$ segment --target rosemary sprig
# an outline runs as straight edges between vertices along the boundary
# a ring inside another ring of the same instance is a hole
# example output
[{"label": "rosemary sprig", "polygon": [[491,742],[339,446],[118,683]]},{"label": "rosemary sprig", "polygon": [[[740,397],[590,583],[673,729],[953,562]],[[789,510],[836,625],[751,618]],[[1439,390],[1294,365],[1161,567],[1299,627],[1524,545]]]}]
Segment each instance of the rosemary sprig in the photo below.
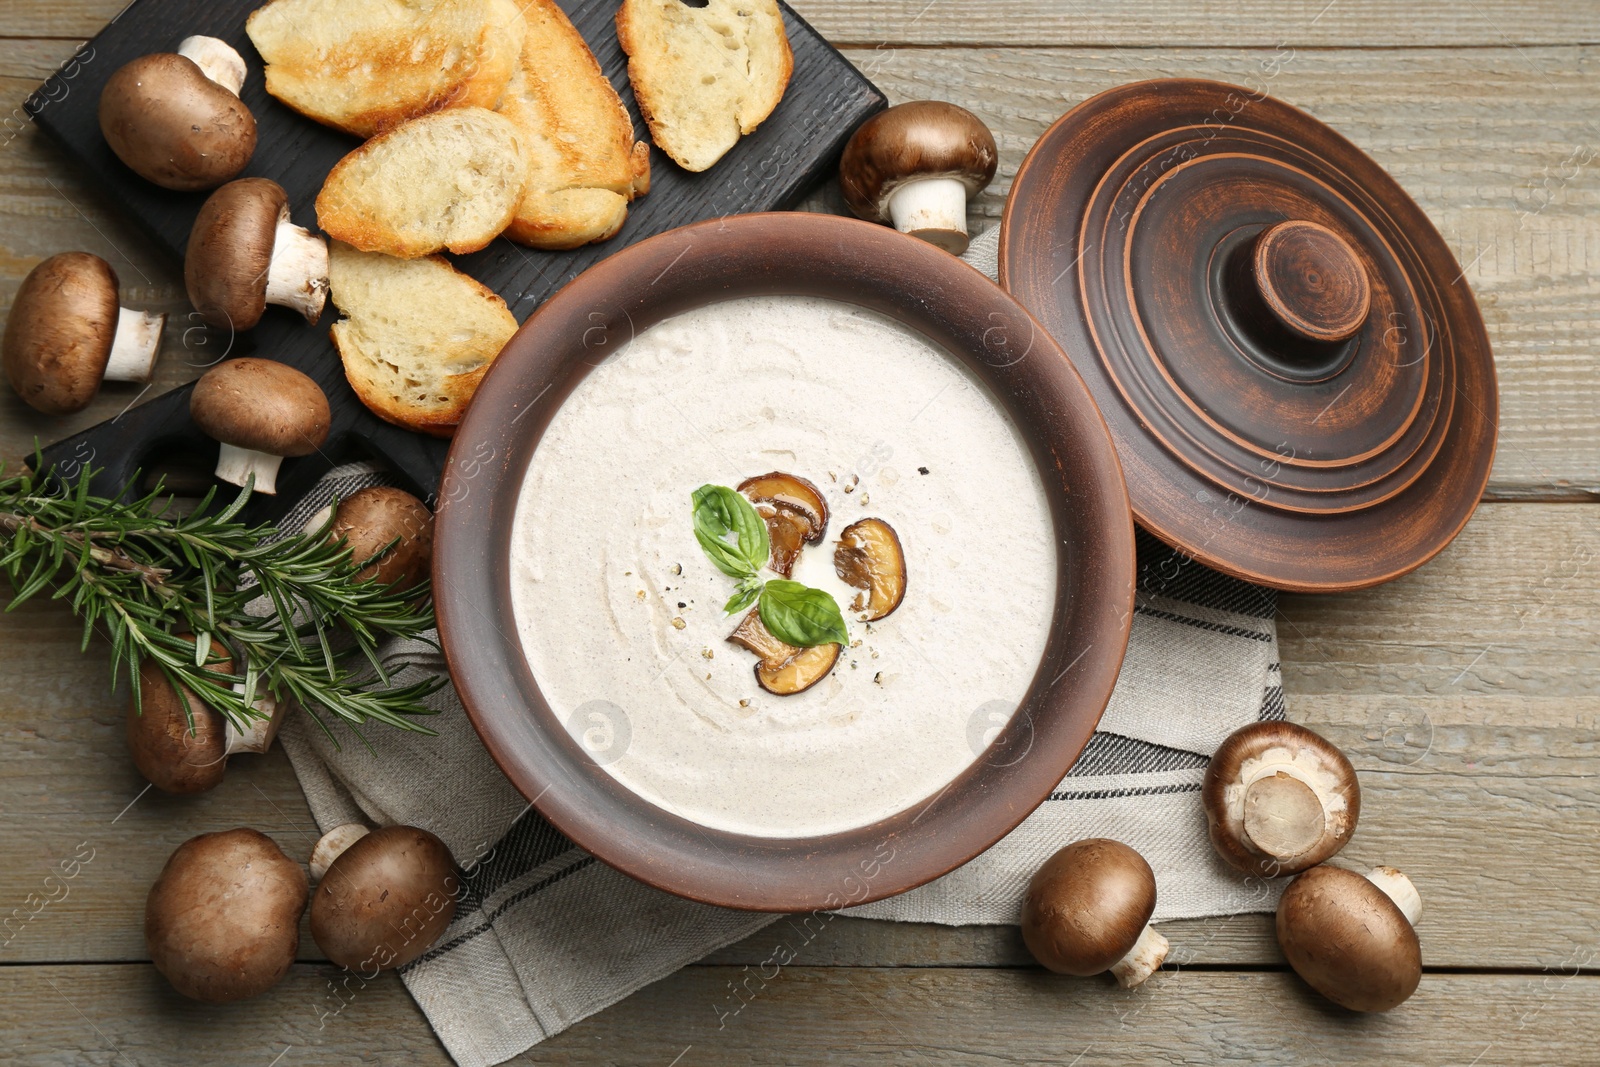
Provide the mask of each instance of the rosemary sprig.
[{"label": "rosemary sprig", "polygon": [[[209,515],[210,492],[191,515],[174,515],[161,486],[138,500],[92,496],[88,469],[73,483],[27,471],[10,476],[0,464],[0,569],[14,590],[8,611],[48,589],[84,621],[83,650],[99,627],[110,640],[113,684],[126,677],[138,709],[140,665],[152,661],[181,695],[186,688],[239,727],[266,716],[254,706],[262,694],[301,705],[329,734],[326,714],[355,729],[374,721],[405,730],[433,733],[416,718],[434,713],[421,701],[444,685],[443,679],[393,687],[377,655],[378,642],[387,637],[417,637],[435,625],[426,586],[399,593],[372,580],[358,581],[349,548],[317,534],[280,536],[272,526],[249,526],[235,520],[250,494],[248,487],[228,507]],[[218,672],[209,651],[213,639],[234,651],[236,674]],[[249,608],[265,596],[269,609]]]}]

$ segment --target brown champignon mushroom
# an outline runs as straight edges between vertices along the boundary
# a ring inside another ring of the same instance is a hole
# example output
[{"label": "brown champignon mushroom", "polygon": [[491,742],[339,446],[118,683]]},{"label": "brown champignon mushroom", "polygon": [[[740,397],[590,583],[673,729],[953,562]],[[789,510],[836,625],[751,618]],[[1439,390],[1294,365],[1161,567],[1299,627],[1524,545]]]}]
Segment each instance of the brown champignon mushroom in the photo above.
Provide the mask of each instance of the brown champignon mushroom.
[{"label": "brown champignon mushroom", "polygon": [[16,293],[2,340],[4,371],[11,386],[29,405],[46,414],[63,415],[81,410],[93,400],[103,380],[147,382],[151,376],[167,316],[119,307],[119,280],[113,269],[101,258],[85,252],[67,252],[50,257],[33,268]]},{"label": "brown champignon mushroom", "polygon": [[1304,980],[1326,998],[1350,1010],[1364,1012],[1387,1011],[1411,997],[1421,978],[1420,944],[1413,926],[1420,916],[1420,898],[1410,880],[1392,867],[1379,867],[1369,876],[1324,864],[1303,872],[1289,884],[1280,901],[1276,916],[1276,935],[1289,963]]},{"label": "brown champignon mushroom", "polygon": [[1319,864],[1339,851],[1355,829],[1360,810],[1360,785],[1350,761],[1328,741],[1306,728],[1285,721],[1263,720],[1242,728],[1226,739],[1213,755],[1206,772],[1202,794],[1212,842],[1220,855],[1234,868],[1267,878],[1296,873]]},{"label": "brown champignon mushroom", "polygon": [[[127,721],[127,737],[133,762],[142,775],[157,788],[167,793],[190,794],[208,791],[222,782],[226,756],[225,718],[200,700],[191,690],[174,688],[153,659],[146,658],[140,663],[137,703],[130,694]],[[205,656],[205,667],[220,674],[232,674],[232,657],[216,642],[211,642]],[[192,643],[193,635],[181,635]]]},{"label": "brown champignon mushroom", "polygon": [[242,828],[194,837],[174,850],[149,894],[145,914],[145,942],[155,968],[183,995],[206,1002],[223,1003],[258,995],[282,979],[293,962],[298,945],[299,920],[306,907],[308,890],[305,872],[268,837],[254,830]]},{"label": "brown champignon mushroom", "polygon": [[848,205],[859,218],[886,223],[959,256],[969,243],[966,219],[967,199],[988,185],[996,173],[998,158],[994,137],[981,120],[961,106],[939,101],[914,101],[894,106],[869,119],[857,129],[844,151],[840,163],[841,186]]},{"label": "brown champignon mushroom", "polygon": [[112,150],[130,169],[159,186],[177,191],[192,191],[216,187],[237,175],[251,161],[258,134],[254,117],[238,95],[245,76],[245,62],[229,45],[213,37],[191,37],[182,42],[177,53],[159,53],[136,58],[111,75],[100,95],[98,114],[101,130]]},{"label": "brown champignon mushroom", "polygon": [[1039,963],[1057,973],[1086,976],[1110,970],[1124,988],[1140,986],[1163,963],[1169,948],[1168,940],[1148,925],[1156,903],[1156,882],[1150,866],[1138,852],[1121,842],[1101,838],[1081,840],[1060,850],[1043,865],[1031,880],[1022,905],[1021,924],[1023,939]]},{"label": "brown champignon mushroom", "polygon": [[821,542],[826,530],[829,514],[825,500],[815,485],[804,478],[782,472],[773,472],[745,479],[736,489],[749,499],[767,525],[771,547],[771,570],[788,578],[804,544]]},{"label": "brown champignon mushroom", "polygon": [[835,551],[834,562],[836,575],[849,585],[863,591],[853,599],[849,608],[865,621],[875,621],[890,615],[903,601],[907,583],[907,571],[903,549],[895,530],[881,519],[871,518],[857,521],[843,531]]},{"label": "brown champignon mushroom", "polygon": [[324,311],[329,287],[329,252],[326,240],[291,222],[288,195],[280,185],[267,178],[246,178],[230,182],[213,192],[199,211],[191,231],[185,255],[185,283],[190,300],[207,325],[246,331],[258,324],[268,304],[293,308],[314,324]]},{"label": "brown champignon mushroom", "polygon": [[363,566],[356,576],[360,580],[375,580],[382,585],[395,585],[399,591],[408,591],[430,575],[433,549],[433,516],[425,504],[413,495],[394,487],[366,487],[318,513],[307,523],[306,533],[314,534],[326,527],[329,539],[342,539],[350,546],[352,562]]},{"label": "brown champignon mushroom", "polygon": [[281,458],[311,455],[326,441],[332,419],[326,396],[316,382],[298,370],[270,360],[240,357],[212,368],[196,382],[190,403],[191,416],[202,431],[222,444],[215,473],[220,480],[243,486],[253,477],[255,491],[273,495]]},{"label": "brown champignon mushroom", "polygon": [[759,686],[776,695],[793,695],[809,688],[828,674],[837,663],[841,650],[837,643],[828,643],[804,648],[789,645],[773,635],[761,621],[758,609],[752,609],[742,620],[727,640],[756,654],[760,658],[754,670]]},{"label": "brown champignon mushroom", "polygon": [[[282,706],[265,693],[253,701],[260,716],[243,731],[185,687],[181,692],[170,683],[154,660],[147,658],[140,663],[138,704],[130,697],[127,718],[127,738],[133,762],[142,775],[158,789],[171,794],[192,794],[208,791],[222,782],[228,757],[241,753],[264,753],[269,748],[282,721]],[[206,668],[219,674],[233,674],[233,660],[219,642],[213,641],[206,654]],[[233,690],[243,693],[243,683],[234,683]],[[184,633],[181,638],[192,643],[195,637]]]},{"label": "brown champignon mushroom", "polygon": [[449,925],[455,913],[458,884],[450,851],[435,835],[416,827],[393,825],[359,836],[330,862],[312,900],[310,921],[313,938],[332,963],[364,973],[403,966],[425,953]]}]

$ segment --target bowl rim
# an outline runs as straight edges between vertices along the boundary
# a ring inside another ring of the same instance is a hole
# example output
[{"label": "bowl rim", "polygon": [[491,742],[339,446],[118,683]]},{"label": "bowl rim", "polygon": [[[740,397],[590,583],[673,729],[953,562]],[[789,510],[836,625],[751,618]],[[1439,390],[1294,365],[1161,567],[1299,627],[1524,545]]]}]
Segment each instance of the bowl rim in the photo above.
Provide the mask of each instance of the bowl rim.
[{"label": "bowl rim", "polygon": [[[1110,698],[1128,642],[1134,603],[1135,556],[1132,514],[1111,434],[1071,361],[1022,305],[969,265],[932,246],[884,227],[837,216],[792,212],[735,216],[686,226],[631,245],[584,272],[532,314],[490,367],[451,445],[439,494],[433,575],[441,645],[467,715],[502,772],[562,834],[609,865],[656,888],[704,903],[748,910],[794,912],[854,906],[907,891],[970,861],[1003,837],[1046,800],[1086,745]],[[757,295],[813,295],[881,312],[942,346],[978,376],[1019,429],[1044,484],[1058,543],[1056,600],[1044,655],[1017,713],[968,768],[927,801],[867,826],[821,837],[770,838],[711,829],[663,811],[616,780],[577,743],[545,701],[522,653],[509,591],[510,537],[523,475],[549,420],[589,369],[663,318],[703,305]]]}]

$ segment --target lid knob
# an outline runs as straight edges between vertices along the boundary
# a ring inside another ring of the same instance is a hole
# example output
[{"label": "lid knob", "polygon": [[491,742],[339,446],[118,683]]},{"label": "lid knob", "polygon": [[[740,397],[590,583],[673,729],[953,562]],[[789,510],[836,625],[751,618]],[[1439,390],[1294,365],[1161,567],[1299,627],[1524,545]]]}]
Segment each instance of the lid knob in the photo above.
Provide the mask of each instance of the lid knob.
[{"label": "lid knob", "polygon": [[1256,292],[1276,323],[1298,339],[1323,344],[1334,344],[1353,338],[1367,318],[1370,307],[1370,289],[1367,274],[1352,248],[1334,231],[1313,222],[1290,220],[1271,226],[1258,235],[1250,259]]}]

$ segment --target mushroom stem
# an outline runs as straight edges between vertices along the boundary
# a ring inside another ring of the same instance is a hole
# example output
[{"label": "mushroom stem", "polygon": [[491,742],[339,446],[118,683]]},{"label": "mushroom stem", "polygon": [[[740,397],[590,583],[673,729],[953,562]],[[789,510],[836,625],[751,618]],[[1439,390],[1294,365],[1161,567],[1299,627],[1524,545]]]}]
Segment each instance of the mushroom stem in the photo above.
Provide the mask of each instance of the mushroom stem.
[{"label": "mushroom stem", "polygon": [[1170,947],[1168,940],[1147,924],[1129,953],[1109,969],[1123,988],[1136,988],[1149,978],[1164,962]]},{"label": "mushroom stem", "polygon": [[[225,757],[241,752],[263,754],[270,748],[283,718],[282,713],[284,706],[269,695],[262,695],[254,703],[253,707],[265,717],[252,719],[248,725],[241,729],[229,719],[224,726],[225,748]],[[233,687],[234,691],[242,694],[245,690],[244,683],[236,683]]]},{"label": "mushroom stem", "polygon": [[1281,770],[1253,781],[1244,791],[1244,834],[1261,853],[1283,861],[1299,855],[1316,845],[1325,833],[1326,819],[1320,795],[1300,778]]},{"label": "mushroom stem", "polygon": [[300,312],[310,323],[315,324],[324,310],[329,287],[329,251],[325,240],[294,224],[285,217],[278,221],[266,282],[266,303],[289,307]]},{"label": "mushroom stem", "polygon": [[964,252],[968,244],[968,234],[966,222],[966,187],[959,179],[947,177],[932,177],[910,180],[894,189],[888,196],[889,213],[895,229],[927,241],[954,254]]},{"label": "mushroom stem", "polygon": [[311,877],[314,882],[320,882],[333,862],[355,842],[368,834],[370,829],[361,823],[347,823],[336,827],[325,834],[315,843],[309,862]]},{"label": "mushroom stem", "polygon": [[308,520],[301,531],[304,536],[312,536],[323,530],[332,521],[336,514],[336,505],[331,503],[321,509]]},{"label": "mushroom stem", "polygon": [[1414,927],[1420,919],[1422,908],[1420,894],[1407,876],[1393,866],[1377,866],[1365,876],[1393,901],[1410,924]]},{"label": "mushroom stem", "polygon": [[254,491],[270,495],[276,494],[275,478],[282,461],[282,457],[221,442],[215,475],[219,480],[239,486],[245,486],[254,474]]},{"label": "mushroom stem", "polygon": [[245,62],[238,52],[220,39],[201,35],[187,37],[180,44],[176,53],[194,62],[208,79],[227,89],[237,96],[241,90],[247,71]]},{"label": "mushroom stem", "polygon": [[106,380],[144,383],[151,379],[166,320],[165,314],[121,308],[104,374]]}]

